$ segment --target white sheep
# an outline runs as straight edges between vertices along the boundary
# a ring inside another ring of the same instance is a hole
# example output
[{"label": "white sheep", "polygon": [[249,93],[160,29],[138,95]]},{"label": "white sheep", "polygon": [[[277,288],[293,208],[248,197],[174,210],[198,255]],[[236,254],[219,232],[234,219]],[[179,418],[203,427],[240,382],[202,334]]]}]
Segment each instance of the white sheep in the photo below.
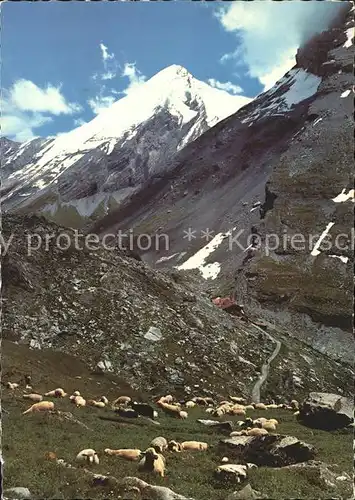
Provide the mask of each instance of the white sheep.
[{"label": "white sheep", "polygon": [[163,396],[159,399],[157,403],[160,402],[169,404],[173,402],[173,396],[171,395],[166,395],[168,396]]},{"label": "white sheep", "polygon": [[264,428],[253,428],[245,431],[240,431],[244,434],[248,436],[259,436],[266,435],[268,434],[268,430]]},{"label": "white sheep", "polygon": [[264,429],[268,431],[269,432],[276,432],[276,426],[274,422],[269,421],[262,423],[262,429]]},{"label": "white sheep", "polygon": [[208,449],[208,444],[204,442],[192,441],[185,441],[181,443],[173,440],[169,442],[168,447],[171,451],[179,452],[184,451],[204,451]]},{"label": "white sheep", "polygon": [[31,413],[46,411],[53,411],[54,409],[54,403],[50,401],[40,401],[42,402],[35,403],[28,409],[22,413],[23,415]]},{"label": "white sheep", "polygon": [[73,400],[72,400],[76,407],[85,407],[86,405],[86,400],[81,396],[75,396]]},{"label": "white sheep", "polygon": [[185,441],[181,443],[180,443],[182,451],[204,451],[208,449],[208,445],[206,442],[192,441]]},{"label": "white sheep", "polygon": [[88,399],[87,404],[98,408],[104,408],[106,406],[104,402],[101,401],[89,400]]},{"label": "white sheep", "polygon": [[63,398],[68,395],[67,394],[62,388],[58,388],[44,394],[45,397],[50,397]]},{"label": "white sheep", "polygon": [[262,410],[266,410],[267,408],[265,404],[263,403],[256,403],[254,406],[255,409]]},{"label": "white sheep", "polygon": [[95,450],[93,449],[85,449],[78,453],[76,457],[76,461],[90,463],[88,464],[96,463],[94,464],[99,464],[99,458]]},{"label": "white sheep", "polygon": [[269,409],[277,409],[278,407],[278,405],[276,404],[270,404],[266,405],[266,408]]},{"label": "white sheep", "polygon": [[28,399],[34,402],[41,402],[43,400],[43,396],[38,394],[32,393],[28,394],[23,394],[23,398],[26,399]]},{"label": "white sheep", "polygon": [[104,453],[110,456],[117,456],[124,459],[131,461],[135,461],[139,460],[142,456],[142,453],[140,449],[113,449],[105,448]]},{"label": "white sheep", "polygon": [[158,401],[157,403],[160,408],[166,413],[172,416],[175,416],[181,418],[185,418],[180,416],[181,410],[180,405],[176,405],[165,403],[161,401]]},{"label": "white sheep", "polygon": [[290,403],[290,407],[291,405],[292,409],[296,411],[299,410],[299,402],[297,400],[292,400]]},{"label": "white sheep", "polygon": [[126,396],[119,396],[112,404],[112,406],[123,405],[127,405],[132,401],[130,397]]},{"label": "white sheep", "polygon": [[168,447],[168,443],[165,437],[160,436],[153,439],[150,444],[150,447],[152,447],[159,453],[161,453],[165,451]]},{"label": "white sheep", "polygon": [[19,387],[19,384],[17,383],[7,382],[7,388],[11,389],[9,390],[14,390]]},{"label": "white sheep", "polygon": [[234,402],[235,403],[239,403],[244,404],[246,402],[245,398],[241,397],[238,397],[230,396],[230,400]]},{"label": "white sheep", "polygon": [[138,465],[138,470],[144,472],[151,472],[163,477],[165,476],[165,458],[160,454],[155,451],[154,448],[149,448],[142,453],[143,457]]}]

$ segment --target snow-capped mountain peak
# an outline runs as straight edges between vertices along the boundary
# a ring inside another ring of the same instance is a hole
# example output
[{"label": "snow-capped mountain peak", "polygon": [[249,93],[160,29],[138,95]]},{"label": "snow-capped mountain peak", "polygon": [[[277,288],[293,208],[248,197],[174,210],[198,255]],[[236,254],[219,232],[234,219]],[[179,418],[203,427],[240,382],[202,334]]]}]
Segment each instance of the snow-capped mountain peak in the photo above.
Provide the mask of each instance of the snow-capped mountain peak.
[{"label": "snow-capped mountain peak", "polygon": [[[198,80],[180,65],[172,65],[164,69],[104,110],[89,122],[71,131],[56,138],[48,140],[33,151],[31,141],[18,150],[15,158],[11,155],[4,158],[3,176],[6,180],[3,184],[3,201],[11,206],[21,203],[33,194],[50,186],[60,193],[63,202],[86,197],[93,191],[111,192],[142,183],[152,174],[164,169],[168,158],[219,121],[232,114],[249,102],[249,98],[231,95]],[[30,150],[33,154],[29,161],[26,152]],[[81,181],[80,186],[73,180],[73,176]],[[7,177],[6,170],[11,164],[11,171]]]}]

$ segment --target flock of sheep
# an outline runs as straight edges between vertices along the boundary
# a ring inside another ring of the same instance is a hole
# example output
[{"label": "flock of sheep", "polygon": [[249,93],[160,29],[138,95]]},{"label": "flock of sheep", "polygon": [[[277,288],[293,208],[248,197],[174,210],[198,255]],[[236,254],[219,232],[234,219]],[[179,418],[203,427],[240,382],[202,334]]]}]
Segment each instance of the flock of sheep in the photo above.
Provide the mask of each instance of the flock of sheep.
[{"label": "flock of sheep", "polygon": [[[224,415],[241,416],[246,418],[237,422],[239,430],[230,432],[230,436],[238,436],[242,435],[255,436],[276,432],[278,423],[277,419],[268,419],[261,417],[254,420],[246,416],[247,410],[264,410],[281,408],[292,410],[296,415],[298,411],[298,402],[294,400],[288,405],[284,404],[268,404],[258,403],[246,404],[245,398],[232,397],[218,404],[210,397],[196,397],[184,402],[176,402],[171,395],[161,397],[155,403],[159,409],[170,416],[180,419],[188,418],[187,410],[197,406],[204,407],[207,414],[216,417],[220,417]],[[140,416],[153,420],[158,419],[158,413],[150,404],[133,401],[130,397],[122,395],[110,403],[104,395],[99,400],[85,399],[78,390],[69,395],[61,387],[48,392],[43,395],[32,392],[23,394],[23,398],[33,402],[32,406],[23,412],[23,415],[39,412],[56,412],[54,402],[43,398],[69,398],[76,407],[82,407],[91,406],[99,408],[110,406],[113,411],[121,417],[130,418],[136,418]],[[138,449],[114,449],[106,448],[103,453],[108,456],[112,456],[138,463],[138,471],[152,473],[161,477],[165,476],[166,461],[163,452],[205,451],[209,448],[206,442],[190,441],[178,442],[174,440],[168,441],[164,436],[159,436],[152,440],[148,448],[144,451]],[[85,464],[99,464],[99,457],[97,452],[93,449],[88,448],[80,451],[76,457],[76,461]],[[8,382],[7,387],[11,390],[17,389],[20,384]],[[31,391],[31,384],[26,384],[26,390]],[[47,458],[56,459],[55,453]],[[228,458],[224,457],[221,462],[228,462]],[[219,469],[223,469],[224,465],[220,465]],[[207,423],[212,421],[202,421]]]}]

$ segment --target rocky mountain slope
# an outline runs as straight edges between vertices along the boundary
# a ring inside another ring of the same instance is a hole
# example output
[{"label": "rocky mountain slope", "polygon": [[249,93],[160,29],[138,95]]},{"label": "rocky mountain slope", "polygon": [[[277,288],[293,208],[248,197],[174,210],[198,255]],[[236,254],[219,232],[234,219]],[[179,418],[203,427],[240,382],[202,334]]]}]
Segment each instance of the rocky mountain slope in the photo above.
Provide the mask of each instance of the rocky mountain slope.
[{"label": "rocky mountain slope", "polygon": [[231,95],[226,92],[213,88],[195,78],[182,66],[172,65],[157,74],[137,89],[102,112],[93,120],[58,138],[34,139],[15,148],[5,148],[2,155],[2,205],[4,210],[40,211],[46,213],[51,219],[76,227],[81,226],[86,217],[102,216],[128,196],[138,190],[151,177],[167,171],[170,157],[219,121],[234,112],[251,99],[244,97]]},{"label": "rocky mountain slope", "polygon": [[[215,126],[185,148],[174,158],[172,171],[162,179],[153,179],[145,189],[132,197],[119,211],[113,212],[93,226],[89,231],[108,235],[120,229],[135,231],[135,249],[141,250],[142,258],[157,268],[176,266],[181,269],[195,269],[205,280],[205,288],[218,295],[233,293],[248,313],[274,322],[290,334],[326,354],[352,363],[353,285],[352,281],[354,201],[353,180],[353,108],[354,8],[347,2],[328,31],[315,36],[298,51],[295,66],[270,90]],[[168,236],[169,245],[138,247],[137,239],[140,234],[156,235],[160,233]]]},{"label": "rocky mountain slope", "polygon": [[85,240],[76,236],[75,231],[50,224],[43,218],[5,215],[3,219],[2,278],[2,338],[36,349],[47,348],[76,356],[96,372],[111,372],[119,376],[134,389],[149,392],[151,396],[172,391],[178,395],[236,393],[250,397],[259,377],[262,366],[270,357],[276,346],[270,336],[282,343],[279,355],[272,361],[267,381],[261,389],[262,397],[290,399],[307,395],[309,391],[322,390],[346,395],[352,392],[352,371],[343,364],[333,361],[309,348],[300,349],[300,343],[269,325],[267,336],[254,321],[243,321],[219,309],[207,294],[199,291],[199,277],[192,274],[166,270],[157,271],[126,253],[105,249],[100,245],[84,245]]}]

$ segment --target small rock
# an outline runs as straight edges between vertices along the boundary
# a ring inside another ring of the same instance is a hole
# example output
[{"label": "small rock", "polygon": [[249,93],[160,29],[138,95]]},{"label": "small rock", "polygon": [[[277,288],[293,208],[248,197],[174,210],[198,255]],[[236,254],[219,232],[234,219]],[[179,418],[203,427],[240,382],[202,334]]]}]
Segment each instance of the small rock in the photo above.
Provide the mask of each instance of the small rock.
[{"label": "small rock", "polygon": [[219,421],[210,420],[198,419],[197,422],[209,427],[213,427],[216,429],[221,430],[221,432],[225,432],[228,433],[232,432],[233,428],[232,422],[231,421],[217,422]]},{"label": "small rock", "polygon": [[162,334],[160,329],[155,327],[151,326],[148,331],[144,336],[145,339],[156,342],[156,341],[160,341],[162,338]]},{"label": "small rock", "polygon": [[29,499],[31,498],[31,494],[29,489],[25,487],[15,487],[4,490],[4,495],[9,498],[12,499],[20,500],[25,499]]},{"label": "small rock", "polygon": [[220,480],[224,482],[233,483],[239,483],[247,479],[247,466],[238,464],[226,464],[217,467],[214,473],[216,479]]},{"label": "small rock", "polygon": [[39,341],[35,339],[31,339],[30,342],[30,347],[34,349],[39,349],[39,350],[41,349],[41,345]]},{"label": "small rock", "polygon": [[109,360],[105,360],[103,361],[98,362],[97,367],[103,371],[113,371],[112,364]]},{"label": "small rock", "polygon": [[254,500],[261,499],[265,498],[260,492],[253,489],[249,483],[245,486],[239,491],[233,493],[226,498],[226,500]]}]

